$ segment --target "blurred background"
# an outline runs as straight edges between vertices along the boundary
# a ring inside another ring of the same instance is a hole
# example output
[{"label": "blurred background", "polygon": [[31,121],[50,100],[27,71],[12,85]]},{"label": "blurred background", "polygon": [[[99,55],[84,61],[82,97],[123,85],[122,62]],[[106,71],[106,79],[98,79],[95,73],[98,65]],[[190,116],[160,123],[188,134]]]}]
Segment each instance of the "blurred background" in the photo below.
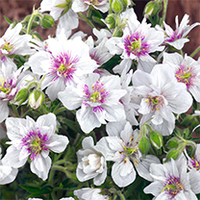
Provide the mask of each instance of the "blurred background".
[{"label": "blurred background", "polygon": [[[32,13],[33,4],[37,8],[39,7],[42,0],[0,0],[0,38],[9,26],[7,22],[4,18],[5,16],[12,21],[16,20],[19,21],[23,19],[27,15]],[[168,5],[166,23],[170,25],[174,30],[175,26],[175,16],[178,15],[179,17],[179,23],[185,13],[189,14],[190,18],[190,25],[196,22],[200,22],[200,0],[169,0]],[[193,29],[189,34],[190,42],[186,44],[183,50],[189,55],[200,45],[200,26]],[[141,21],[142,19],[144,7],[149,0],[135,0],[133,1],[135,4],[134,9],[137,14],[139,20]],[[40,34],[42,39],[46,39],[49,34],[53,35],[55,31],[54,29],[44,29],[40,28],[36,29]],[[81,30],[86,33],[90,34],[91,30],[89,26],[84,22],[82,20],[77,30]],[[197,60],[200,56],[200,51],[195,57]]]}]

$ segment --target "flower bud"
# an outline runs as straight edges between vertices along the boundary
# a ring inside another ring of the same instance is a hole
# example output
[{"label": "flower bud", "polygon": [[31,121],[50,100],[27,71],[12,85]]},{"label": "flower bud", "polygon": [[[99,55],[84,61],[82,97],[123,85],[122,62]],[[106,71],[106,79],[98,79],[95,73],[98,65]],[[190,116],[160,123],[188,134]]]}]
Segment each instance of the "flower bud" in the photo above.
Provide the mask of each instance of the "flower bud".
[{"label": "flower bud", "polygon": [[175,161],[179,156],[180,154],[180,151],[177,149],[172,149],[167,153],[166,157],[166,161],[170,161],[172,157]]},{"label": "flower bud", "polygon": [[153,146],[157,149],[160,149],[163,145],[163,139],[162,135],[158,132],[156,131],[154,131],[150,133],[150,137],[149,138],[152,145]]},{"label": "flower bud", "polygon": [[176,137],[171,138],[170,140],[168,140],[167,144],[166,144],[168,149],[170,149],[177,148],[177,147],[179,143],[179,139]]},{"label": "flower bud", "polygon": [[110,29],[115,28],[115,23],[116,15],[113,13],[110,14],[106,17],[105,22],[108,24]]},{"label": "flower bud", "polygon": [[44,93],[40,90],[35,90],[30,94],[28,103],[33,109],[37,109],[40,105],[41,106],[44,100]]},{"label": "flower bud", "polygon": [[121,13],[124,9],[123,2],[120,0],[113,0],[111,5],[113,12],[117,13]]},{"label": "flower bud", "polygon": [[147,3],[144,9],[144,15],[147,19],[149,16],[153,16],[157,14],[162,8],[162,4],[158,2],[151,1]]},{"label": "flower bud", "polygon": [[40,23],[43,28],[52,28],[54,24],[54,20],[53,19],[50,15],[46,14],[44,14],[40,19]]},{"label": "flower bud", "polygon": [[142,137],[140,140],[138,145],[139,149],[140,150],[142,154],[147,154],[150,148],[150,143],[148,138],[146,137]]},{"label": "flower bud", "polygon": [[29,92],[27,88],[22,88],[24,89],[19,90],[15,97],[14,102],[15,100],[15,104],[16,102],[19,106],[28,99],[29,93]]}]

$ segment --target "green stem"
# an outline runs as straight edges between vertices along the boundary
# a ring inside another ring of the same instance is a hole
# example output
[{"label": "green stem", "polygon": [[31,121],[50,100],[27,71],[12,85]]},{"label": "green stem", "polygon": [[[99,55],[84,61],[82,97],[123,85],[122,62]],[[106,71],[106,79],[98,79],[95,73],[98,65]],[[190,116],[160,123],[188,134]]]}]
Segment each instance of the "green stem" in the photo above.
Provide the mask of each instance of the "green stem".
[{"label": "green stem", "polygon": [[109,0],[109,14],[113,13],[112,12],[112,5],[111,7],[112,3],[112,0]]},{"label": "green stem", "polygon": [[60,171],[65,173],[66,172],[66,168],[61,166],[55,165],[53,165],[52,168],[54,170]]},{"label": "green stem", "polygon": [[16,117],[20,117],[16,107],[13,103],[12,106],[12,107]]},{"label": "green stem", "polygon": [[196,49],[190,56],[190,57],[194,57],[200,50],[200,46],[197,48]]},{"label": "green stem", "polygon": [[55,172],[55,170],[51,169],[49,177],[49,181],[48,181],[53,187],[53,179]]},{"label": "green stem", "polygon": [[161,26],[163,29],[163,22],[165,21],[167,9],[168,4],[168,0],[163,0],[164,5],[163,6],[163,13],[161,21]]},{"label": "green stem", "polygon": [[27,30],[27,34],[30,34],[31,29],[34,19],[38,13],[39,9],[35,10],[34,6],[33,8],[33,11],[28,23]]},{"label": "green stem", "polygon": [[62,107],[53,112],[55,115],[56,115],[66,110],[66,108],[64,107]]},{"label": "green stem", "polygon": [[126,200],[123,194],[119,191],[118,190],[118,195],[120,198],[120,200]]},{"label": "green stem", "polygon": [[77,13],[80,15],[83,20],[89,24],[92,29],[95,28],[95,27],[91,21],[83,14],[81,12]]}]

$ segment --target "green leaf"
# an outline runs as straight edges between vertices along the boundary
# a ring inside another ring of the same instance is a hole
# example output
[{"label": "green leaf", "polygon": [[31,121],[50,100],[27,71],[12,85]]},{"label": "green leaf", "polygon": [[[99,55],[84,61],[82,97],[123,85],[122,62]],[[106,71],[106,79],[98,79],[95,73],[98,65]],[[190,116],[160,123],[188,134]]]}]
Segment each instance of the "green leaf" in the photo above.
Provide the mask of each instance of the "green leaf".
[{"label": "green leaf", "polygon": [[4,15],[5,20],[10,24],[12,24],[12,21],[10,20],[5,16]]}]

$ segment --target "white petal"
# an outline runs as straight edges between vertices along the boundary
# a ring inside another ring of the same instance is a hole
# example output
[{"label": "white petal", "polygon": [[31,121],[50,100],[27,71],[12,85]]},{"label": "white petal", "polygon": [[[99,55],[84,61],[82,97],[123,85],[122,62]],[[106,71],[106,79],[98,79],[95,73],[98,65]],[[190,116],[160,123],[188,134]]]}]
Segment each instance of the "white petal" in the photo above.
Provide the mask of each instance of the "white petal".
[{"label": "white petal", "polygon": [[49,157],[45,158],[44,159],[41,155],[37,155],[39,156],[36,156],[34,160],[31,162],[30,167],[32,172],[36,174],[36,175],[44,180],[46,180],[48,178],[48,174],[51,167],[51,159]]},{"label": "white petal", "polygon": [[67,146],[69,142],[68,138],[67,137],[62,135],[58,135],[54,134],[55,135],[52,135],[50,139],[48,141],[49,144],[46,146],[50,148],[49,149],[56,153],[60,153],[64,151]]},{"label": "white petal", "polygon": [[[134,181],[136,177],[136,173],[133,167],[134,166],[130,166],[133,164],[128,163],[128,167],[125,163],[124,165],[124,161],[123,161],[119,163],[117,162],[113,164],[112,169],[111,175],[113,180],[115,183],[116,184],[120,187],[125,187],[129,185]],[[128,170],[127,174],[126,171],[126,170]]]}]

